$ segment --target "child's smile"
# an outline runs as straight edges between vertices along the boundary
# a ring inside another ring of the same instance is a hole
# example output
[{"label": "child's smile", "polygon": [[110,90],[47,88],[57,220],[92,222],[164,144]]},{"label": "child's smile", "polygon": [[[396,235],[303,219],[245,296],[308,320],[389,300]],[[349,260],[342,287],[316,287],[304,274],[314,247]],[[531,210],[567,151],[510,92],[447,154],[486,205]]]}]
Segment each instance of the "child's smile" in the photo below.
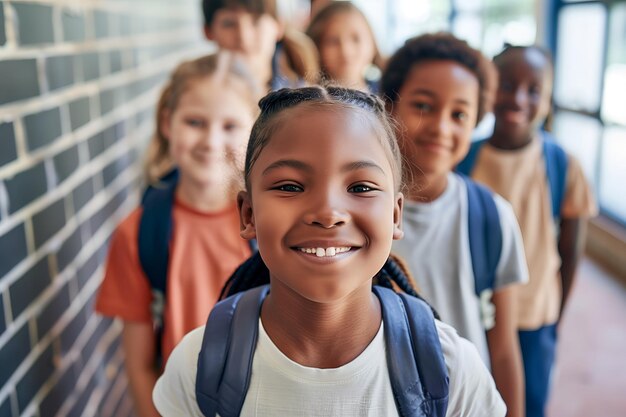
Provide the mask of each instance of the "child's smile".
[{"label": "child's smile", "polygon": [[382,144],[365,118],[358,118],[353,115],[354,110],[322,110],[301,106],[283,115],[278,127],[252,167],[247,206],[245,202],[242,210],[246,227],[242,234],[246,238],[257,237],[260,252],[272,275],[272,282],[278,281],[309,300],[321,302],[339,299],[366,285],[369,292],[370,280],[380,269],[388,257],[392,241],[398,234],[401,197],[396,191],[392,169]]}]

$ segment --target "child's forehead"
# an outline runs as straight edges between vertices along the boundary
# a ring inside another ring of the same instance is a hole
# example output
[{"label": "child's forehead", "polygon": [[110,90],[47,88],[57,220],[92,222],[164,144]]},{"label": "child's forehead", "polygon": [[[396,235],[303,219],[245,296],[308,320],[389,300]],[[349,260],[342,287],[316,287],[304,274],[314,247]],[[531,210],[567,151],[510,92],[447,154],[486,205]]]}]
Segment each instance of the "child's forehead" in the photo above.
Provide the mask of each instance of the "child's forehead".
[{"label": "child's forehead", "polygon": [[519,69],[520,67],[535,70],[546,70],[550,68],[551,64],[547,57],[539,50],[532,48],[520,48],[511,50],[502,55],[496,62],[497,65],[500,70],[514,69],[515,68]]}]

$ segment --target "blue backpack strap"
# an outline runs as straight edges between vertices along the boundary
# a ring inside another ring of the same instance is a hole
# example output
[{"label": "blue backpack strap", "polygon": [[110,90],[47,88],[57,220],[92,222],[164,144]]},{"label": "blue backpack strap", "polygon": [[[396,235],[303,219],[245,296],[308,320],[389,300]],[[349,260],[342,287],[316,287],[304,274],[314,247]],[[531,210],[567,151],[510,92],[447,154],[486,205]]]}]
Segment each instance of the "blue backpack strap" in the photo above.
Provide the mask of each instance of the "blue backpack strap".
[{"label": "blue backpack strap", "polygon": [[478,155],[481,147],[486,143],[488,139],[482,139],[471,143],[470,148],[467,154],[463,160],[456,166],[455,171],[462,174],[470,176],[475,164]]},{"label": "blue backpack strap", "polygon": [[479,297],[484,290],[493,288],[495,284],[496,271],[502,250],[502,233],[498,211],[492,192],[488,189],[465,176],[461,176],[466,184],[468,195],[468,232],[470,252],[475,283],[475,292]]},{"label": "blue backpack strap", "polygon": [[552,213],[555,220],[560,218],[560,212],[565,193],[566,187],[568,160],[566,152],[557,144],[552,135],[542,130],[543,142],[543,151],[546,167],[546,174],[550,190],[552,206]]},{"label": "blue backpack strap", "polygon": [[162,344],[163,322],[167,275],[169,262],[169,243],[171,238],[173,225],[171,213],[174,202],[174,194],[178,178],[178,170],[173,170],[160,180],[160,186],[149,186],[142,197],[142,203],[143,209],[139,224],[138,237],[138,253],[140,264],[150,284],[153,297],[151,305],[151,311],[156,337],[156,366],[161,367],[162,354],[161,350]]},{"label": "blue backpack strap", "polygon": [[222,417],[239,417],[249,386],[253,359],[258,337],[258,327],[261,305],[269,290],[269,285],[264,285],[232,296],[216,304],[209,316],[206,326],[198,362],[196,381],[196,398],[200,409],[205,416],[212,417],[218,414]]},{"label": "blue backpack strap", "polygon": [[373,289],[380,300],[385,330],[385,337],[387,349],[387,360],[392,388],[400,417],[444,417],[447,409],[449,379],[432,311],[428,305],[423,301],[405,294],[397,294],[391,290],[375,285]]}]

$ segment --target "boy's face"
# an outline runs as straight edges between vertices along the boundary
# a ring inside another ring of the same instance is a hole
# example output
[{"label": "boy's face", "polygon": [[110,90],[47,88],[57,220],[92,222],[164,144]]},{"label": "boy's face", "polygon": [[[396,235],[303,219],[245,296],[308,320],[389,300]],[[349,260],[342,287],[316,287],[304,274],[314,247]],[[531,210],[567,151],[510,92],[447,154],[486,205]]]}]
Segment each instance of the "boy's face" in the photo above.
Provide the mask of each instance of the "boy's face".
[{"label": "boy's face", "polygon": [[543,54],[533,48],[524,50],[513,50],[500,57],[497,62],[500,73],[500,80],[494,108],[494,114],[496,118],[495,131],[503,137],[513,140],[520,139],[527,139],[546,117],[550,108],[550,99],[552,87],[551,74],[551,65]]},{"label": "boy's face", "polygon": [[477,120],[479,93],[479,82],[475,75],[465,67],[451,60],[425,60],[413,66],[399,92],[399,98],[393,105],[392,113],[399,123],[398,137],[401,150],[409,168],[408,179],[417,180],[425,175],[430,177],[447,175],[467,153],[471,139],[471,135]]},{"label": "boy's face", "polygon": [[271,53],[273,53],[280,29],[277,21],[268,14],[264,14],[260,16],[253,14],[242,8],[236,8],[234,9],[221,9],[216,12],[210,25],[205,26],[205,34],[208,39],[213,41],[217,44],[218,48],[238,52],[248,57],[265,52],[267,53],[268,45],[271,46]]}]

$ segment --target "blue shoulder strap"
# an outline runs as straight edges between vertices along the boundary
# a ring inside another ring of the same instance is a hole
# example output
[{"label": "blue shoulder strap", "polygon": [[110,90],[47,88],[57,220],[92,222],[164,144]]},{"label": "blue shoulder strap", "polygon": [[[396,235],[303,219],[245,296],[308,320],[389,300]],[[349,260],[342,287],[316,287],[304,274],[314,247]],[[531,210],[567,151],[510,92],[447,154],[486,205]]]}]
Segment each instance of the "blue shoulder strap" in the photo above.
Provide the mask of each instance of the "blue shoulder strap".
[{"label": "blue shoulder strap", "polygon": [[502,249],[502,233],[498,211],[492,192],[485,187],[465,176],[461,176],[464,180],[467,187],[468,197],[468,226],[469,242],[473,273],[475,280],[475,291],[479,297],[484,290],[493,288],[495,284],[496,272]]},{"label": "blue shoulder strap", "polygon": [[140,263],[150,283],[152,289],[159,291],[164,295],[166,291],[166,282],[169,260],[169,243],[171,239],[173,226],[172,215],[175,189],[178,179],[178,170],[173,170],[160,180],[161,186],[149,186],[142,197],[143,210],[139,225],[138,240],[138,250]]},{"label": "blue shoulder strap", "polygon": [[269,285],[264,285],[232,296],[216,304],[208,319],[199,356],[196,380],[196,398],[200,409],[205,416],[212,417],[218,414],[222,417],[236,417],[240,415],[249,385],[253,358],[258,336],[258,322],[262,303],[269,290]]},{"label": "blue shoulder strap", "polygon": [[462,174],[470,176],[474,166],[481,147],[486,143],[488,139],[482,139],[471,143],[468,153],[462,161],[456,166],[455,171]]},{"label": "blue shoulder strap", "polygon": [[402,293],[398,294],[389,289],[374,285],[373,289],[381,302],[387,352],[387,360],[392,388],[400,417],[445,416],[448,402],[448,389],[449,379],[432,311],[426,303],[414,297]]},{"label": "blue shoulder strap", "polygon": [[542,131],[543,141],[543,151],[546,167],[546,174],[549,185],[551,195],[552,213],[555,220],[559,218],[562,204],[565,194],[568,162],[567,155],[563,149],[557,144],[552,135],[545,131]]},{"label": "blue shoulder strap", "polygon": [[[423,301],[404,295],[398,296],[390,290],[375,286],[374,291],[381,301],[388,353],[387,358],[392,387],[400,415],[404,417],[444,417],[447,408],[448,392],[448,376],[432,312]],[[222,417],[234,417],[240,414],[249,387],[252,363],[258,336],[258,320],[263,300],[270,288],[265,285],[232,296],[217,304],[209,316],[199,356],[196,383],[196,397],[200,409],[205,416],[212,417],[218,414]]]}]

